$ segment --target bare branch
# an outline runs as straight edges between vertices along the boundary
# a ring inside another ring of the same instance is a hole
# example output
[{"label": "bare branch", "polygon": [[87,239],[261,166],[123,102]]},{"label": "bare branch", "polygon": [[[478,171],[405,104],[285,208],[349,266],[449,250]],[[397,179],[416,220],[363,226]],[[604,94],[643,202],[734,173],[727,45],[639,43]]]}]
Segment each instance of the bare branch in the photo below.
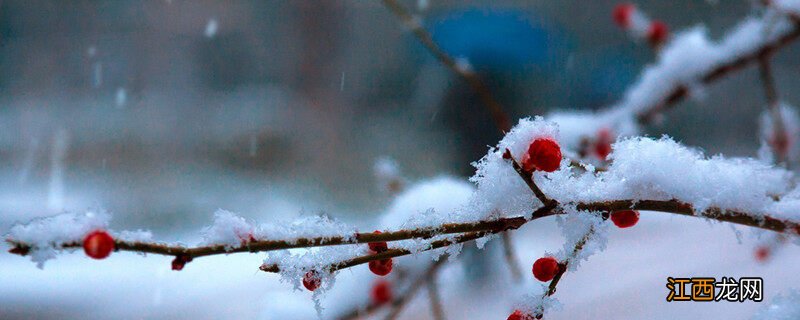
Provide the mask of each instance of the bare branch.
[{"label": "bare branch", "polygon": [[501,104],[494,98],[488,87],[480,78],[477,74],[469,70],[460,67],[456,60],[449,55],[436,44],[428,31],[424,29],[418,20],[405,8],[395,0],[383,0],[383,4],[408,27],[425,48],[438,60],[449,69],[453,72],[464,78],[481,100],[491,114],[495,124],[501,132],[508,132],[511,127],[511,123]]}]

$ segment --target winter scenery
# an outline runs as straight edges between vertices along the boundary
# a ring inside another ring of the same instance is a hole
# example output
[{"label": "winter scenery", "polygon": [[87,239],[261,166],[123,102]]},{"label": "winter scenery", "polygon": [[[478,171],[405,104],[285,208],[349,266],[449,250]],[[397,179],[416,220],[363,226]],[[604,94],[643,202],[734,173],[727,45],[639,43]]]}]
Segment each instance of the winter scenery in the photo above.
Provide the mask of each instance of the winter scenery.
[{"label": "winter scenery", "polygon": [[0,236],[0,319],[800,319],[800,8],[800,0],[550,1],[359,0],[305,1],[92,1],[7,0],[0,3]]}]

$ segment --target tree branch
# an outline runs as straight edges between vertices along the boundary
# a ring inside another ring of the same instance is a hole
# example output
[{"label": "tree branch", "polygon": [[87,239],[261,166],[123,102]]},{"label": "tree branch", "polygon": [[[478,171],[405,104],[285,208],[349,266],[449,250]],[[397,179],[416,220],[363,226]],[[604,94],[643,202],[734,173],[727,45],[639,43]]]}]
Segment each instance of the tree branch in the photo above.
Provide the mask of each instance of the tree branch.
[{"label": "tree branch", "polygon": [[[721,79],[725,76],[748,66],[759,61],[763,57],[767,57],[776,51],[786,46],[795,40],[800,36],[800,17],[789,14],[795,26],[790,32],[748,54],[739,57],[715,68],[700,78],[700,83],[706,85]],[[673,89],[671,93],[659,104],[646,109],[637,114],[637,119],[640,124],[647,124],[651,122],[654,116],[667,110],[688,96],[690,90],[684,85],[679,85]]]},{"label": "tree branch", "polygon": [[459,66],[458,62],[437,45],[428,31],[423,28],[418,20],[405,8],[395,0],[383,0],[383,4],[408,27],[425,48],[440,62],[453,72],[465,79],[489,111],[496,126],[502,132],[508,132],[511,127],[511,123],[501,104],[494,98],[488,87],[480,78],[476,73],[465,69]]}]

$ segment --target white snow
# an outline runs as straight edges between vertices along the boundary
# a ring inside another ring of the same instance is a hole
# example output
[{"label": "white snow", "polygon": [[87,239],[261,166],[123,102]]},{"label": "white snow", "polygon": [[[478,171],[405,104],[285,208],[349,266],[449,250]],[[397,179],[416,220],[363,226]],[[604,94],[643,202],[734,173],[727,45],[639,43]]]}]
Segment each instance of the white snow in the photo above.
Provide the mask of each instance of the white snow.
[{"label": "white snow", "polygon": [[82,213],[66,213],[49,217],[35,219],[25,224],[18,224],[12,227],[5,238],[28,245],[32,248],[28,254],[39,268],[43,268],[45,262],[50,259],[55,258],[57,252],[63,250],[61,246],[67,243],[82,242],[84,237],[91,231],[107,228],[110,217],[106,212],[89,211]]}]

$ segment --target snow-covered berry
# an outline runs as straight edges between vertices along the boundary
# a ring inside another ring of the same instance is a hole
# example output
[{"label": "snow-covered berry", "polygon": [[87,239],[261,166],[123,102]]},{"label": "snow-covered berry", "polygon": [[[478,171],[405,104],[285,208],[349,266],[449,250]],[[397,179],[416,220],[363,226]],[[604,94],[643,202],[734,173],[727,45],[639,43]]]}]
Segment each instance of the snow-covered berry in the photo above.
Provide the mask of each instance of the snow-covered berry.
[{"label": "snow-covered berry", "polygon": [[647,34],[647,38],[651,45],[657,45],[663,43],[666,39],[669,33],[668,27],[664,22],[656,20],[651,23],[648,30]]},{"label": "snow-covered berry", "polygon": [[388,275],[392,270],[393,263],[392,259],[385,259],[383,260],[374,260],[369,262],[369,267],[370,271],[377,275],[382,276]]},{"label": "snow-covered berry", "polygon": [[172,270],[176,271],[180,271],[185,267],[186,263],[190,262],[194,259],[192,257],[183,255],[178,255],[172,260],[171,265]]},{"label": "snow-covered berry", "polygon": [[392,292],[391,283],[387,281],[383,280],[379,280],[373,285],[371,293],[371,298],[374,304],[381,305],[387,303],[391,301],[393,296]]},{"label": "snow-covered berry", "polygon": [[610,217],[612,221],[617,227],[622,228],[628,228],[634,226],[638,222],[639,218],[639,212],[634,210],[624,210],[622,211],[616,211],[611,214]]},{"label": "snow-covered berry", "polygon": [[607,156],[611,153],[611,145],[613,141],[613,137],[610,130],[606,128],[599,130],[597,135],[597,139],[595,141],[593,150],[595,155],[601,160],[606,160]]},{"label": "snow-covered berry", "polygon": [[[368,244],[371,251],[375,253],[380,253],[385,251],[388,250],[388,246],[386,242],[372,242]],[[381,232],[376,230],[372,233],[376,234],[380,234]]]},{"label": "snow-covered berry", "polygon": [[536,170],[551,172],[555,171],[559,168],[562,157],[560,146],[553,139],[547,138],[538,138],[531,143],[527,151],[522,158],[522,166],[524,170],[530,172]]},{"label": "snow-covered berry", "polygon": [[534,318],[532,315],[525,313],[520,310],[516,310],[506,319],[509,320],[533,320]]},{"label": "snow-covered berry", "polygon": [[315,271],[308,271],[304,276],[302,280],[302,284],[307,290],[312,291],[316,290],[321,284],[321,280]]},{"label": "snow-covered berry", "polygon": [[95,259],[103,259],[109,256],[115,248],[114,240],[106,231],[98,230],[90,233],[86,236],[83,242],[83,247],[86,254],[88,256]]},{"label": "snow-covered berry", "polygon": [[617,5],[616,5],[614,9],[612,14],[614,22],[619,26],[624,29],[630,28],[631,22],[631,17],[635,9],[635,5],[628,3],[622,3]]},{"label": "snow-covered berry", "polygon": [[558,261],[554,257],[548,256],[547,257],[543,257],[536,260],[533,265],[532,270],[534,277],[540,281],[545,282],[552,280],[560,269]]}]

